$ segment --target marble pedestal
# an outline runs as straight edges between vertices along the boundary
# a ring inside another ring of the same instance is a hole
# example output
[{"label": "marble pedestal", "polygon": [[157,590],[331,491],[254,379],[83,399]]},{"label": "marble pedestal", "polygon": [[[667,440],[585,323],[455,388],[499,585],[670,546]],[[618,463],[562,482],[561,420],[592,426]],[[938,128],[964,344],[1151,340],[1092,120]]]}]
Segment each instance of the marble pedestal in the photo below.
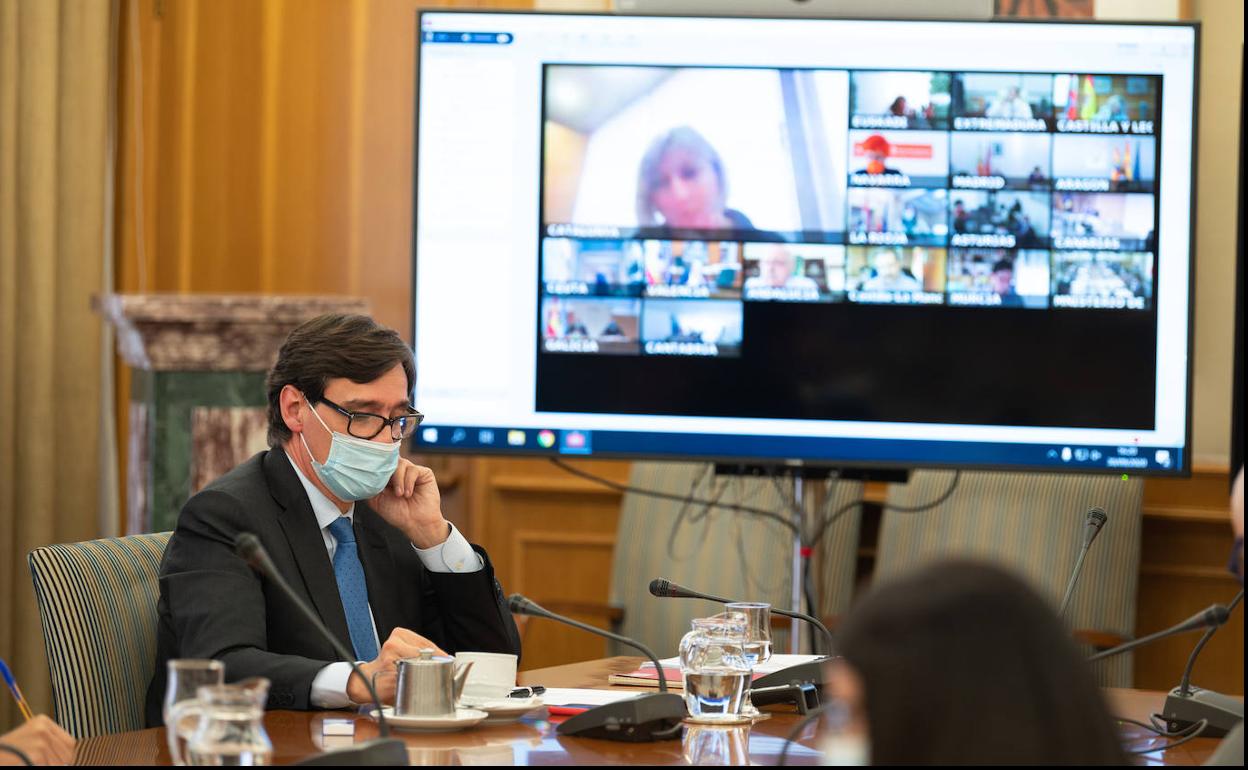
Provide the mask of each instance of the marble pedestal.
[{"label": "marble pedestal", "polygon": [[126,529],[128,533],[173,530],[179,510],[190,495],[243,460],[266,447],[266,376],[286,335],[299,324],[324,313],[370,313],[367,300],[347,297],[246,295],[109,295],[97,298],[97,309],[117,327],[119,353],[132,369],[129,415]]}]

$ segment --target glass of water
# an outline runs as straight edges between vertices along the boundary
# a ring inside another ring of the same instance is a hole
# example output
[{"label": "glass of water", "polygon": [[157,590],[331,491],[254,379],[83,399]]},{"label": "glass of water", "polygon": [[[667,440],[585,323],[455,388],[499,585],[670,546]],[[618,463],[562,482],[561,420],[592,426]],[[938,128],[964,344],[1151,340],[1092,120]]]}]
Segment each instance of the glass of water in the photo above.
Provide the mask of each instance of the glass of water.
[{"label": "glass of water", "polygon": [[169,659],[167,663],[167,684],[163,707],[163,718],[167,726],[174,706],[181,701],[195,698],[199,687],[203,686],[224,684],[224,662],[210,659]]},{"label": "glass of water", "polygon": [[692,630],[683,637],[680,644],[680,659],[685,688],[684,694],[691,721],[712,723],[742,721],[741,711],[751,676],[751,667],[745,656],[746,624],[744,616],[738,613],[724,613],[717,616],[691,620]]},{"label": "glass of water", "polygon": [[744,615],[746,623],[746,633],[745,654],[752,667],[770,660],[772,653],[772,642],[770,628],[770,603],[737,602],[725,604],[726,611]]},{"label": "glass of water", "polygon": [[[726,612],[741,614],[745,619],[746,625],[745,656],[752,668],[771,659],[772,651],[772,643],[770,629],[770,604],[757,602],[736,602],[725,604]],[[751,701],[747,690],[742,713],[751,716],[756,716],[760,713]]]},{"label": "glass of water", "polygon": [[224,681],[224,664],[220,661],[209,659],[170,659],[167,663],[167,683],[162,715],[165,725],[171,756],[178,757],[181,752],[181,745],[194,723],[187,719],[185,724],[175,724],[172,718],[174,708],[180,703],[196,698],[198,690],[201,686],[221,685]]}]

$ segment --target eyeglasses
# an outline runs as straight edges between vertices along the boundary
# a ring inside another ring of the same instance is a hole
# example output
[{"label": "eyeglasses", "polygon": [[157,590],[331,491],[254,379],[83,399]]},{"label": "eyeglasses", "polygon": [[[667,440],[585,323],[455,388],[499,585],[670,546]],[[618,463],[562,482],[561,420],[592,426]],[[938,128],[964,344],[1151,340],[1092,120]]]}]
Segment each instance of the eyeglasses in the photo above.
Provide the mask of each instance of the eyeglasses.
[{"label": "eyeglasses", "polygon": [[409,437],[424,419],[424,415],[410,406],[408,413],[392,418],[365,412],[350,412],[327,398],[323,397],[319,400],[348,418],[347,434],[362,439],[373,439],[389,426],[392,439],[397,441]]}]

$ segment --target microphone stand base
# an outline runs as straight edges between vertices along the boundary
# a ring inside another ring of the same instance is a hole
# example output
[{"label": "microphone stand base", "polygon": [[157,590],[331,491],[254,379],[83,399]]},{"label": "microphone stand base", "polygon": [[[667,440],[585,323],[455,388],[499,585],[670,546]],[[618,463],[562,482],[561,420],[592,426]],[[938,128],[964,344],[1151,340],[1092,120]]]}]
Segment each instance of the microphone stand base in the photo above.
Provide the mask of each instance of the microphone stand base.
[{"label": "microphone stand base", "polygon": [[1204,719],[1209,723],[1199,734],[1203,737],[1223,737],[1244,719],[1244,705],[1242,701],[1211,691],[1191,686],[1186,696],[1180,695],[1180,690],[1176,687],[1169,694],[1165,702],[1162,715],[1171,731],[1177,731],[1188,727]]},{"label": "microphone stand base", "polygon": [[672,693],[657,693],[595,707],[572,717],[559,724],[556,731],[559,735],[602,739],[629,742],[650,742],[680,738],[686,710],[683,697]]},{"label": "microphone stand base", "polygon": [[822,658],[820,659],[794,665],[757,678],[751,684],[751,689],[759,689],[778,686],[811,684],[815,686],[821,696],[824,682],[823,664],[832,658]]}]

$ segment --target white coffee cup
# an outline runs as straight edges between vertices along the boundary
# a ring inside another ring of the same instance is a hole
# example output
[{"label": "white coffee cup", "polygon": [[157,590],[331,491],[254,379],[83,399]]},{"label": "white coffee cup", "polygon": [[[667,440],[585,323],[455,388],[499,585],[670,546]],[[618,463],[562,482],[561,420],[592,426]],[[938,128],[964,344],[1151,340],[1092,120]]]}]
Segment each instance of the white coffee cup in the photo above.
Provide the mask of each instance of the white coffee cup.
[{"label": "white coffee cup", "polygon": [[507,698],[515,687],[518,659],[516,655],[484,652],[460,652],[455,655],[457,668],[469,662],[473,664],[466,680],[461,698],[467,701],[481,701]]}]

